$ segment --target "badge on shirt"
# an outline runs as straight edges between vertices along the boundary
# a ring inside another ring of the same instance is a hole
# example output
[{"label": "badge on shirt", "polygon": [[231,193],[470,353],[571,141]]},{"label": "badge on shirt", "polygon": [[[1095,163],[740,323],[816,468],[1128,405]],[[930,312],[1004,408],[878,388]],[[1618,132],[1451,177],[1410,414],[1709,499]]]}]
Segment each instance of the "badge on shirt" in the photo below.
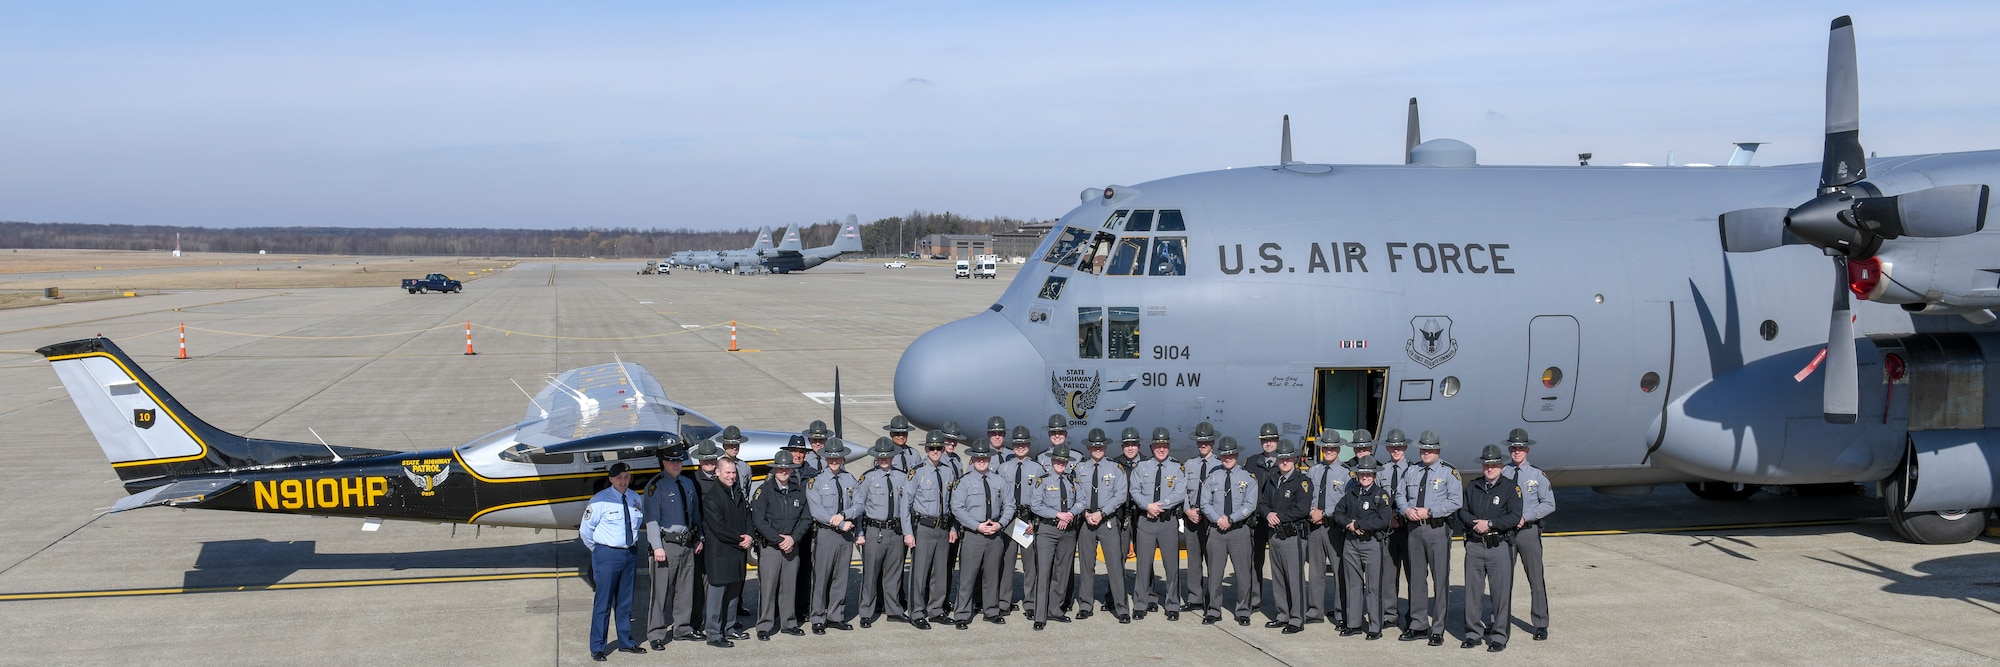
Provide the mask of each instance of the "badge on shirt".
[{"label": "badge on shirt", "polygon": [[1501,499],[1497,496],[1492,497],[1492,504],[1496,506],[1500,504]]},{"label": "badge on shirt", "polygon": [[1361,508],[1362,510],[1366,511],[1371,509],[1371,505],[1369,501],[1364,501]]},{"label": "badge on shirt", "polygon": [[1443,484],[1443,479],[1436,479],[1432,481],[1432,488],[1437,489],[1441,489]]},{"label": "badge on shirt", "polygon": [[1170,475],[1165,478],[1165,485],[1169,487],[1173,487],[1177,478]]},{"label": "badge on shirt", "polygon": [[[800,506],[800,502],[798,499],[794,499],[793,502],[793,506],[796,508]],[[1497,503],[1497,498],[1496,501]]]}]

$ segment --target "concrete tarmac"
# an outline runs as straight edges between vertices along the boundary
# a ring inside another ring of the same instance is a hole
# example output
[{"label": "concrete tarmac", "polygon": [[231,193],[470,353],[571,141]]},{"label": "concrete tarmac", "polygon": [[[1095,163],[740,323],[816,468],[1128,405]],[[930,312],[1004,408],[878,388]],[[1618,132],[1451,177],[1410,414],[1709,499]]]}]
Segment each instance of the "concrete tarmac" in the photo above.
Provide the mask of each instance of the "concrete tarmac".
[{"label": "concrete tarmac", "polygon": [[[988,306],[1010,282],[953,280],[948,267],[881,268],[880,263],[838,263],[790,276],[634,275],[636,263],[528,263],[470,284],[464,294],[409,295],[395,288],[191,292],[12,310],[0,314],[0,428],[9,462],[0,473],[0,612],[8,635],[0,664],[585,664],[591,592],[572,572],[585,558],[573,532],[391,522],[365,533],[358,520],[161,509],[100,515],[123,491],[55,376],[33,348],[101,333],[115,340],[193,411],[220,428],[256,437],[336,444],[407,450],[464,442],[519,419],[528,401],[509,379],[534,392],[548,373],[619,358],[647,366],[673,398],[728,424],[790,430],[831,415],[822,397],[841,368],[846,438],[870,443],[894,411],[890,385],[899,353],[917,334]],[[1527,588],[1517,577],[1515,641],[1493,663],[1628,664],[1694,662],[1991,664],[2000,656],[2000,542],[1920,547],[1896,539],[1872,497],[1761,495],[1739,503],[1701,501],[1674,485],[1649,496],[1615,497],[1566,488],[1548,525],[1547,555],[1553,623],[1549,642],[1527,639]],[[1017,613],[1005,625],[923,631],[883,622],[868,630],[744,641],[728,651],[683,642],[644,656],[613,654],[612,663],[768,664],[781,661],[889,665],[1005,660],[1017,664],[1117,664],[1169,660],[1221,665],[1433,660],[1474,654],[1455,647],[1337,637],[1324,623],[1294,636],[1252,625],[1200,626],[1192,613],[1173,623],[1156,614],[1124,626],[1105,615],[1037,632]],[[1459,633],[1460,549],[1454,546],[1452,632]],[[188,325],[190,360],[176,360],[175,326]],[[466,322],[473,325],[476,356],[464,356]],[[732,318],[742,352],[727,352]]]}]

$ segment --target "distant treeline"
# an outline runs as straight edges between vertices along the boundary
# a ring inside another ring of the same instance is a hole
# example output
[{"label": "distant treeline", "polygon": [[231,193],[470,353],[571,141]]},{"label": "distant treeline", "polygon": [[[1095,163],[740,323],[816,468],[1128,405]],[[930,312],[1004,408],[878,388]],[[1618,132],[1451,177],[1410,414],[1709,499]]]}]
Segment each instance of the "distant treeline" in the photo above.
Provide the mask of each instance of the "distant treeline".
[{"label": "distant treeline", "polygon": [[[683,250],[739,249],[750,246],[757,232],[753,228],[727,231],[679,229],[581,228],[558,230],[460,228],[376,228],[292,227],[219,228],[142,225],[0,222],[0,248],[41,249],[172,250],[178,232],[182,251],[254,253],[368,255],[620,257],[627,258],[655,257]],[[917,240],[928,234],[985,234],[1015,230],[1028,222],[1002,217],[974,220],[948,213],[913,212],[907,215],[887,218],[862,225],[864,248],[871,255],[889,255],[913,249]],[[800,237],[805,248],[831,244],[841,222],[834,220],[807,226]]]}]

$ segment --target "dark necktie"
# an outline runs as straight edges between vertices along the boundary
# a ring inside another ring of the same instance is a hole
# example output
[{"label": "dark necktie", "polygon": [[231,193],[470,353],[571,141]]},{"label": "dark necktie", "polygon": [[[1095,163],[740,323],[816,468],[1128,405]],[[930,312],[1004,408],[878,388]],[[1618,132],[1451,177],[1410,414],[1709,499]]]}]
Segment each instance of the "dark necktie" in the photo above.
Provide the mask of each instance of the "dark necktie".
[{"label": "dark necktie", "polygon": [[1161,497],[1161,478],[1164,468],[1164,462],[1155,461],[1155,474],[1153,498],[1153,502],[1158,503]]},{"label": "dark necktie", "polygon": [[1394,493],[1401,493],[1400,478],[1400,472],[1403,466],[1392,461],[1391,468],[1391,477],[1389,489]]},{"label": "dark necktie", "polygon": [[996,521],[995,517],[997,506],[997,499],[993,496],[988,475],[980,473],[979,477],[982,484],[982,495],[986,502],[985,514],[987,522]]},{"label": "dark necktie", "polygon": [[1018,506],[1022,500],[1022,476],[1026,461],[1025,457],[1015,457],[1016,473],[1014,477],[1014,495]]},{"label": "dark necktie", "polygon": [[1223,517],[1233,516],[1233,491],[1234,485],[1229,475],[1226,474],[1224,480],[1225,493],[1222,513]]},{"label": "dark necktie", "polygon": [[835,513],[845,515],[845,499],[844,484],[841,480],[839,475],[834,475],[833,478],[836,491],[835,502]]},{"label": "dark necktie", "polygon": [[1099,467],[1098,462],[1093,462],[1091,476],[1091,498],[1089,507],[1089,511],[1097,511],[1100,507],[1099,492],[1097,474]]},{"label": "dark necktie", "polygon": [[621,500],[625,508],[624,521],[628,538],[624,546],[628,548],[636,544],[637,532],[635,522],[636,514],[629,493],[621,492]]},{"label": "dark necktie", "polygon": [[1333,478],[1334,470],[1333,466],[1329,465],[1324,468],[1321,484],[1319,507],[1324,511],[1330,509],[1327,505],[1328,490],[1332,486],[1331,482]]},{"label": "dark necktie", "polygon": [[690,498],[688,488],[682,485],[683,476],[676,476],[674,479],[683,518],[682,524],[690,533],[693,529],[689,503]]},{"label": "dark necktie", "polygon": [[1420,478],[1420,489],[1415,502],[1418,507],[1426,507],[1425,500],[1428,487],[1428,480],[1431,470],[1427,465],[1423,474]]},{"label": "dark necktie", "polygon": [[1068,480],[1066,476],[1058,475],[1059,497],[1060,503],[1057,509],[1058,513],[1066,512],[1068,507],[1067,493],[1068,489]]},{"label": "dark necktie", "polygon": [[1200,477],[1197,489],[1206,489],[1206,480],[1210,472],[1210,468],[1208,459],[1204,458],[1197,459],[1200,470]]},{"label": "dark necktie", "polygon": [[[942,466],[933,466],[934,478],[936,480],[938,493],[938,509],[942,510],[946,509],[947,502],[945,497],[946,487],[942,479]],[[940,515],[944,514],[941,510]]]}]

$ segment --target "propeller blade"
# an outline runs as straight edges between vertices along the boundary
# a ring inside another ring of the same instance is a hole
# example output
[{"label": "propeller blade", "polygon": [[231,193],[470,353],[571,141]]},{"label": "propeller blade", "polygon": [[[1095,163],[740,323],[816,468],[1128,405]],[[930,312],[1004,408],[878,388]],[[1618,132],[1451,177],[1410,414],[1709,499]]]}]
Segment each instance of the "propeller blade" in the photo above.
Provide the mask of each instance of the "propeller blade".
[{"label": "propeller blade", "polygon": [[1855,207],[1856,216],[1861,220],[1879,224],[1881,233],[1887,237],[1908,236],[1928,238],[1951,237],[1974,233],[1983,229],[1990,189],[1982,184],[1937,187],[1890,197],[1871,197],[1859,199]]},{"label": "propeller blade", "polygon": [[1858,406],[1858,374],[1851,307],[1847,282],[1847,260],[1837,256],[1835,260],[1835,293],[1826,347],[1823,405],[1824,418],[1828,423],[1851,424],[1857,422]]},{"label": "propeller blade", "polygon": [[1841,16],[1832,21],[1828,50],[1825,96],[1825,140],[1820,183],[1822,190],[1843,187],[1866,178],[1865,153],[1859,141],[1858,77],[1854,34],[1850,16]]},{"label": "propeller blade", "polygon": [[1755,252],[1785,245],[1786,237],[1785,219],[1790,209],[1778,207],[1745,209],[1723,213],[1718,219],[1723,248],[1727,252]]},{"label": "propeller blade", "polygon": [[1292,148],[1291,135],[1289,123],[1289,114],[1283,116],[1283,120],[1281,140],[1281,154],[1279,166],[1288,165],[1292,163]]},{"label": "propeller blade", "polygon": [[842,416],[842,404],[840,388],[839,369],[837,366],[834,375],[833,418],[834,439],[838,440],[842,438],[843,427]]},{"label": "propeller blade", "polygon": [[1412,97],[1409,101],[1408,113],[1406,125],[1406,139],[1405,164],[1413,164],[1413,149],[1421,143],[1421,137],[1419,121],[1418,103],[1417,98]]}]

